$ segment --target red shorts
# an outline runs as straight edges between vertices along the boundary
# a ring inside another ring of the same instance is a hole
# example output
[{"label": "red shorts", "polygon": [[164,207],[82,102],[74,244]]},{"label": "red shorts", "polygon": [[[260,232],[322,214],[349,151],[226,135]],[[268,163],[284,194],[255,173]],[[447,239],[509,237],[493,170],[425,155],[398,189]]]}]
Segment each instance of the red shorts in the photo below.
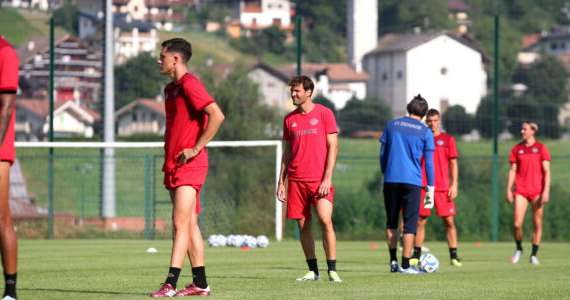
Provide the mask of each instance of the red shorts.
[{"label": "red shorts", "polygon": [[[448,194],[448,191],[436,191],[434,194],[434,202],[437,216],[442,217],[455,216],[456,212],[454,200],[451,199]],[[422,193],[421,195],[420,202],[419,217],[429,217],[431,214],[431,210],[423,208],[423,202],[426,194],[425,189],[422,189]]]},{"label": "red shorts", "polygon": [[177,168],[170,171],[164,171],[164,185],[166,189],[173,190],[180,186],[190,186],[196,190],[196,213],[201,213],[200,198],[200,192],[203,185],[205,181],[207,175],[208,169],[207,167],[193,168],[182,168]]},{"label": "red shorts", "polygon": [[519,195],[525,198],[530,202],[532,202],[540,197],[541,193],[541,191],[528,191],[521,189],[520,190],[515,188],[514,196],[515,194],[515,196]]},{"label": "red shorts", "polygon": [[[316,206],[318,200],[322,199],[317,194],[321,181],[311,182],[307,182],[288,180],[287,205],[287,219],[301,219],[303,218],[310,219],[311,215],[311,205]],[[331,186],[329,194],[323,198],[326,199],[332,203],[334,203],[334,187]]]}]

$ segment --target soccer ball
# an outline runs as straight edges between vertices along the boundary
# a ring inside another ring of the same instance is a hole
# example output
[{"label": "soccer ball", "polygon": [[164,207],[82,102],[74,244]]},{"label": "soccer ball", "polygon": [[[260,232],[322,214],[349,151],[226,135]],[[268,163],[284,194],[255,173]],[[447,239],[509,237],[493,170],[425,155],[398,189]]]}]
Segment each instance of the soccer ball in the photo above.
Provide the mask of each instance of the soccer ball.
[{"label": "soccer ball", "polygon": [[261,248],[265,248],[268,247],[269,243],[269,242],[268,238],[264,235],[259,235],[261,236],[257,236],[257,246]]},{"label": "soccer ball", "polygon": [[256,238],[252,236],[246,235],[244,239],[245,239],[243,246],[246,246],[250,248],[256,248],[257,246],[257,240]]},{"label": "soccer ball", "polygon": [[421,270],[427,273],[432,273],[437,271],[439,267],[439,263],[438,259],[432,254],[430,253],[426,253],[421,255],[419,264]]},{"label": "soccer ball", "polygon": [[208,238],[208,244],[212,247],[219,247],[221,246],[220,241],[220,239],[218,235],[210,235]]}]

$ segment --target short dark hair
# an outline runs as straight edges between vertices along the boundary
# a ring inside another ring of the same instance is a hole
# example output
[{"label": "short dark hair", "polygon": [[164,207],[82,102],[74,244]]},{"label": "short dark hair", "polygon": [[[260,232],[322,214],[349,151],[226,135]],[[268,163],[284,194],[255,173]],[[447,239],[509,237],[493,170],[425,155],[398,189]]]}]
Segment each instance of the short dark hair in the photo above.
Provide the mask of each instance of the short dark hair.
[{"label": "short dark hair", "polygon": [[426,100],[419,94],[413,98],[408,104],[406,108],[407,108],[407,112],[411,115],[415,115],[420,117],[422,118],[426,115],[428,108],[428,104]]},{"label": "short dark hair", "polygon": [[168,52],[176,52],[182,55],[182,58],[185,63],[189,61],[191,59],[192,55],[192,48],[191,43],[186,40],[182,38],[172,38],[161,43],[161,46]]},{"label": "short dark hair", "polygon": [[430,108],[432,109],[429,109],[426,115],[428,118],[431,117],[436,116],[440,116],[440,112],[436,109]]},{"label": "short dark hair", "polygon": [[303,75],[299,76],[295,76],[290,80],[288,85],[291,87],[295,87],[299,85],[303,85],[304,90],[310,90],[312,95],[314,88],[314,84],[312,80],[307,76]]}]

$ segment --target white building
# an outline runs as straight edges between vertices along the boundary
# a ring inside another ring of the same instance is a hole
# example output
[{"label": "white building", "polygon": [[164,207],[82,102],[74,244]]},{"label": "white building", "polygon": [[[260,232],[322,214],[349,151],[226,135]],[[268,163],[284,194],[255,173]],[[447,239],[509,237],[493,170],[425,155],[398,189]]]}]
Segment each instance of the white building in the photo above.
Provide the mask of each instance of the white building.
[{"label": "white building", "polygon": [[25,8],[39,9],[40,10],[46,11],[51,8],[52,9],[59,7],[62,3],[62,1],[46,0],[2,0],[0,3],[2,7]]},{"label": "white building", "polygon": [[348,61],[358,73],[362,71],[362,60],[365,54],[375,49],[377,45],[378,29],[376,25],[378,22],[378,0],[348,0],[348,6],[347,15],[348,19],[347,34],[347,39]]},{"label": "white building", "polygon": [[160,135],[164,133],[165,129],[166,115],[165,113],[164,102],[151,99],[138,99],[121,108],[115,112],[115,117],[117,132],[117,136],[129,136],[135,134],[155,134]]},{"label": "white building", "polygon": [[368,53],[364,58],[363,65],[369,76],[366,95],[382,99],[391,106],[395,115],[406,115],[405,106],[415,95],[420,94],[427,99],[431,107],[444,111],[450,105],[461,105],[470,113],[474,113],[482,97],[486,95],[486,84],[487,76],[484,66],[484,57],[481,51],[471,45],[469,41],[444,33],[395,34],[388,34],[381,38],[376,49]]},{"label": "white building", "polygon": [[[357,73],[349,64],[338,63],[324,64],[308,63],[302,65],[302,74],[309,76],[315,84],[314,96],[321,95],[325,97],[334,103],[336,109],[342,109],[350,99],[355,98],[362,100],[366,97],[366,93],[367,73]],[[260,91],[265,102],[271,106],[277,107],[284,111],[288,111],[293,110],[288,83],[290,79],[296,75],[296,65],[287,65],[280,67],[272,67],[268,65],[259,63],[249,73],[249,77],[259,85]]]},{"label": "white building", "polygon": [[159,38],[156,30],[152,24],[148,22],[138,20],[134,20],[127,14],[115,14],[114,21],[115,21],[114,36],[115,45],[114,49],[115,53],[115,59],[118,64],[121,64],[125,62],[129,59],[138,56],[141,52],[154,53],[155,50],[159,41]]},{"label": "white building", "polygon": [[[80,104],[76,101],[57,101],[54,106],[54,132],[55,136],[65,136],[63,137],[76,136],[90,138],[94,136],[94,129],[96,122],[100,121],[100,115],[96,112]],[[47,137],[49,129],[49,101],[46,99],[19,99],[16,102],[16,113],[15,132],[18,140],[33,140],[31,141],[43,140]]]},{"label": "white building", "polygon": [[287,0],[242,0],[240,3],[240,24],[244,27],[250,29],[259,29],[275,25],[281,28],[287,28],[291,26],[291,3]]}]

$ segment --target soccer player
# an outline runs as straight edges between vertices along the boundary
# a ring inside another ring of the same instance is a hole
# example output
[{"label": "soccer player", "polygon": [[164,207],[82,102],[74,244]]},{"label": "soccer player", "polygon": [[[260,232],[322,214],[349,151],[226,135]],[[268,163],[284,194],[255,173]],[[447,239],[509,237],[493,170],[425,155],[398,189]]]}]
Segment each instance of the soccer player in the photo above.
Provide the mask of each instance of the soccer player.
[{"label": "soccer player", "polygon": [[[434,140],[431,130],[421,122],[428,110],[428,102],[420,95],[416,95],[407,105],[408,116],[389,121],[386,125],[380,140],[381,144],[380,157],[381,168],[384,175],[384,199],[387,218],[387,228],[386,232],[388,247],[390,255],[390,271],[411,274],[418,274],[419,272],[414,266],[410,266],[410,262],[418,218],[422,187],[422,167],[421,160],[424,156],[428,186],[424,206],[433,206],[434,180],[433,158]],[[403,231],[403,243],[402,264],[400,269],[396,256],[398,235],[397,230],[400,211],[402,212],[404,222]]]},{"label": "soccer player", "polygon": [[[322,105],[313,103],[312,99],[314,84],[311,79],[306,76],[299,76],[292,79],[289,83],[293,103],[297,108],[285,117],[283,128],[284,152],[282,158],[277,194],[279,200],[287,203],[287,218],[296,220],[300,231],[301,245],[305,255],[309,270],[304,276],[297,279],[297,281],[310,281],[319,280],[319,273],[315,250],[314,240],[311,230],[311,207],[314,206],[322,231],[323,245],[327,260],[329,281],[336,282],[342,282],[336,270],[336,237],[332,221],[334,190],[332,183],[332,178],[338,150],[337,129],[336,122],[333,112]],[[284,184],[287,178],[287,190]]]},{"label": "soccer player", "polygon": [[[451,265],[458,267],[463,266],[457,254],[457,231],[454,220],[456,213],[454,200],[457,196],[458,192],[458,153],[454,137],[445,133],[440,130],[440,112],[434,108],[427,111],[426,121],[427,125],[431,129],[434,136],[435,151],[433,156],[434,160],[435,185],[434,202],[437,215],[443,219],[446,229]],[[431,214],[431,210],[420,206],[418,225],[415,239],[414,254],[413,258],[418,259],[421,257],[422,247],[425,237],[425,227],[427,223],[427,219]],[[426,179],[425,174],[423,179],[425,184]]]},{"label": "soccer player", "polygon": [[[166,129],[165,134],[164,186],[169,190],[173,208],[173,244],[168,275],[158,291],[151,293],[154,298],[178,296],[206,296],[210,294],[210,289],[207,283],[204,262],[204,245],[198,222],[200,210],[200,191],[205,181],[208,170],[208,155],[205,146],[215,135],[224,119],[223,113],[196,76],[188,72],[187,64],[192,55],[191,43],[183,39],[175,38],[163,42],[159,61],[161,74],[168,75],[172,80],[165,88]],[[177,281],[186,255],[188,255],[192,268],[193,282],[182,289],[176,290]]]},{"label": "soccer player", "polygon": [[523,252],[522,243],[524,218],[529,202],[533,210],[533,218],[534,230],[532,240],[532,251],[530,257],[530,263],[537,266],[539,262],[537,255],[542,234],[542,222],[544,210],[544,205],[549,202],[550,180],[550,154],[546,146],[536,140],[535,135],[538,130],[538,126],[535,122],[522,122],[521,136],[522,134],[522,141],[513,147],[509,158],[511,165],[508,177],[508,181],[506,195],[506,200],[514,206],[514,235],[516,246],[516,250],[511,259],[513,264],[518,263]]},{"label": "soccer player", "polygon": [[17,237],[15,233],[10,211],[9,200],[9,182],[10,168],[15,158],[15,149],[14,145],[15,135],[14,131],[15,103],[16,95],[18,88],[18,76],[19,60],[15,50],[1,35],[0,38],[0,239],[2,260],[5,282],[5,288],[3,300],[9,300],[16,299],[17,259]]}]

